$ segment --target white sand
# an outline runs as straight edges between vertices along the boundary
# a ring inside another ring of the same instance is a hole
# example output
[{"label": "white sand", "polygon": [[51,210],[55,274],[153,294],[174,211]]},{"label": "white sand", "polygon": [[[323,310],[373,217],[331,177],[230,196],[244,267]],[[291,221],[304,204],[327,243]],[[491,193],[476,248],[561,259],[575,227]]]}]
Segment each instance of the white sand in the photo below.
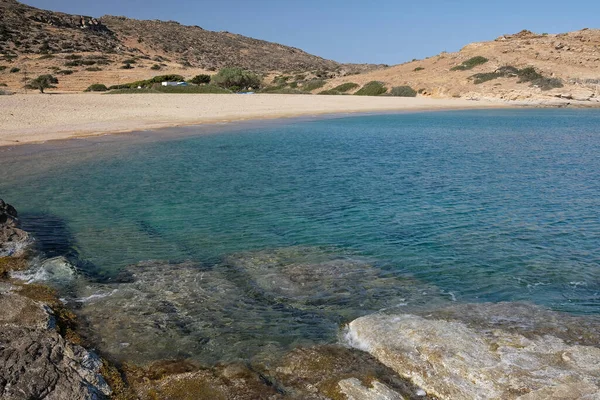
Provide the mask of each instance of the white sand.
[{"label": "white sand", "polygon": [[265,119],[338,113],[415,110],[428,110],[502,107],[500,103],[482,102],[453,99],[340,96],[298,95],[204,95],[182,94],[147,94],[115,95],[93,94],[48,94],[0,96],[0,146],[103,134],[166,127],[251,119]]}]

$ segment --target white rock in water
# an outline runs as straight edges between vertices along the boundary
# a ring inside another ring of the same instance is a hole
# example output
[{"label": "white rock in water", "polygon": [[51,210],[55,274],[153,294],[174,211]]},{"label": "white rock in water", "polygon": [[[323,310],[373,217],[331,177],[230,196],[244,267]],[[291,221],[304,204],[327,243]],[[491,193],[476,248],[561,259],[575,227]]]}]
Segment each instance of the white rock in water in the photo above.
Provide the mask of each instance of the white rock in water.
[{"label": "white rock in water", "polygon": [[400,375],[411,380],[430,394],[445,399],[520,399],[525,400],[544,399],[600,399],[600,348],[592,346],[570,345],[556,337],[548,335],[523,335],[512,330],[494,329],[475,329],[462,322],[406,315],[371,315],[357,319],[350,324],[347,336],[351,345],[367,351]]}]

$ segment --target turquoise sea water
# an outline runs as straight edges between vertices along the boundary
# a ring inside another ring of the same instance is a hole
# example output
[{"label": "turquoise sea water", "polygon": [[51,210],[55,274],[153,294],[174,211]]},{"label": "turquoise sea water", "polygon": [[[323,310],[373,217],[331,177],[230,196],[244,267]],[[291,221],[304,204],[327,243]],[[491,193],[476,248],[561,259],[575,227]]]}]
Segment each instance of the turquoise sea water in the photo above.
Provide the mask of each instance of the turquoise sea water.
[{"label": "turquoise sea water", "polygon": [[160,133],[105,137],[0,150],[0,197],[18,208],[26,228],[34,231],[48,256],[66,254],[78,260],[80,269],[96,279],[107,280],[127,265],[145,260],[196,261],[212,266],[231,253],[299,246],[327,246],[374,260],[378,267],[435,286],[448,299],[464,302],[528,301],[559,310],[582,314],[600,314],[600,112],[596,110],[494,110],[358,116],[310,121],[288,121],[220,127],[218,133],[198,135],[200,128],[187,128]]}]

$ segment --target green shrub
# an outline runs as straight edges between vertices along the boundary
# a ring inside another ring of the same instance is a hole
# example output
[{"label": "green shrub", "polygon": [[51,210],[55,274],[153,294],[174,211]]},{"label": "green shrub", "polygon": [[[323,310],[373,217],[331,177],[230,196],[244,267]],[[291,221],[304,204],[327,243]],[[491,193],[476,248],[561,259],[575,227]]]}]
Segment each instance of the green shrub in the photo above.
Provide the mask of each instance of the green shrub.
[{"label": "green shrub", "polygon": [[266,88],[260,91],[260,93],[269,94],[310,94],[306,92],[301,90],[290,88],[282,87],[284,88],[278,87],[269,87],[271,88]]},{"label": "green shrub", "polygon": [[7,87],[7,84],[5,83],[0,82],[0,87]]},{"label": "green shrub", "polygon": [[3,70],[7,69],[7,66],[0,65],[0,71],[5,71]]},{"label": "green shrub", "polygon": [[290,88],[295,89],[299,88],[298,87],[298,82],[293,82],[289,84]]},{"label": "green shrub", "polygon": [[333,90],[339,92],[344,93],[359,87],[359,85],[355,83],[349,82],[348,83],[344,83],[332,89]]},{"label": "green shrub", "polygon": [[417,67],[412,71],[417,72],[424,70],[426,68],[421,67]]},{"label": "green shrub", "polygon": [[72,60],[78,60],[83,58],[81,57],[83,56],[79,55],[72,54],[70,55],[65,56],[65,59]]},{"label": "green shrub", "polygon": [[129,63],[126,64],[120,67],[120,69],[133,69],[134,67]]},{"label": "green shrub", "polygon": [[74,73],[74,71],[72,70],[60,70],[56,72],[57,74],[66,75],[70,75]]},{"label": "green shrub", "polygon": [[527,67],[518,71],[519,80],[518,83],[531,82],[538,79],[541,79],[543,76],[536,71],[534,67]]},{"label": "green shrub", "polygon": [[84,70],[91,72],[95,72],[102,71],[102,69],[98,67],[89,67]]},{"label": "green shrub", "polygon": [[375,81],[371,81],[363,86],[362,88],[355,93],[355,95],[364,96],[378,96],[386,93],[387,89],[381,82]]},{"label": "green shrub", "polygon": [[519,70],[517,76],[518,74],[519,79],[518,83],[529,83],[533,86],[536,86],[545,91],[550,90],[556,88],[560,88],[564,86],[561,80],[557,78],[551,78],[545,77],[541,74],[536,71],[534,67],[526,67],[526,68]]},{"label": "green shrub", "polygon": [[80,62],[81,61],[69,61],[64,64],[64,66],[69,67],[75,67],[81,65]]},{"label": "green shrub", "polygon": [[261,87],[261,80],[259,76],[254,73],[240,68],[235,67],[231,68],[223,68],[215,75],[210,79],[214,84],[223,88],[229,89],[237,86],[241,90],[245,90],[250,88],[257,89]]},{"label": "green shrub", "polygon": [[117,89],[113,90],[111,88],[109,94],[138,94],[149,93],[160,94],[164,93],[171,94],[230,94],[232,91],[213,85],[204,85],[200,86],[169,86],[165,87],[161,86],[157,86],[149,88],[138,89],[132,88]]},{"label": "green shrub", "polygon": [[312,80],[303,84],[302,89],[303,90],[307,92],[311,92],[324,86],[325,86],[326,82],[326,81],[318,79],[314,80]]},{"label": "green shrub", "polygon": [[0,89],[0,96],[3,95],[10,95],[15,94],[11,92],[6,90]]},{"label": "green shrub", "polygon": [[168,74],[170,75],[159,75],[147,80],[137,81],[129,83],[122,84],[110,86],[108,90],[125,89],[137,89],[138,87],[147,88],[152,87],[154,83],[171,82],[179,82],[184,81],[184,76],[178,75]]},{"label": "green shrub", "polygon": [[414,89],[409,86],[399,86],[397,87],[393,87],[390,92],[391,97],[392,96],[403,97],[416,97],[417,93]]},{"label": "green shrub", "polygon": [[104,92],[108,90],[108,88],[103,84],[92,84],[84,91],[87,92]]},{"label": "green shrub", "polygon": [[211,76],[206,74],[201,74],[194,77],[189,81],[192,83],[198,85],[205,84],[209,84],[211,81]]},{"label": "green shrub", "polygon": [[50,54],[46,54],[41,56],[37,59],[40,60],[50,59],[54,58],[54,55]]},{"label": "green shrub", "polygon": [[134,59],[127,59],[120,62],[123,64],[135,64],[137,61]]},{"label": "green shrub", "polygon": [[452,68],[451,67],[451,71],[463,71],[472,69],[477,66],[480,65],[487,63],[489,60],[486,58],[481,56],[477,56],[465,61],[461,64]]},{"label": "green shrub", "polygon": [[16,73],[20,72],[20,68],[14,67],[12,68],[11,68],[9,72],[12,73]]},{"label": "green shrub", "polygon": [[330,89],[328,90],[323,91],[317,94],[321,95],[342,95],[342,92],[339,91],[334,89]]},{"label": "green shrub", "polygon": [[157,64],[155,64],[149,69],[154,70],[160,70],[161,68],[161,66]]}]

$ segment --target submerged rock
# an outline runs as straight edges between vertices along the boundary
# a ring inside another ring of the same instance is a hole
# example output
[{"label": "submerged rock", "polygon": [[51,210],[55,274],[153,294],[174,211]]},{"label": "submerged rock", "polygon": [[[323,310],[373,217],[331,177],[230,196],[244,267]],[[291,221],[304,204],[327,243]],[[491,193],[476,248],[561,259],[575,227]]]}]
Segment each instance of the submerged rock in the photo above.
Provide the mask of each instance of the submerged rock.
[{"label": "submerged rock", "polygon": [[15,256],[22,256],[33,241],[26,231],[21,230],[17,212],[14,207],[0,199],[0,257]]},{"label": "submerged rock", "polygon": [[81,347],[66,341],[56,330],[54,316],[46,306],[21,295],[12,285],[4,283],[0,288],[0,307],[3,311],[0,315],[0,398],[8,400],[33,399],[63,400],[78,399],[105,399],[111,394],[111,390],[99,373],[102,363],[98,357]]},{"label": "submerged rock", "polygon": [[416,386],[406,379],[400,377],[391,369],[385,366],[372,356],[366,353],[337,345],[325,345],[308,348],[295,349],[282,358],[277,368],[270,374],[286,393],[292,397],[304,399],[354,399],[358,400],[415,399],[430,399],[423,390]]},{"label": "submerged rock", "polygon": [[237,254],[226,258],[226,266],[243,276],[243,281],[265,296],[280,302],[284,302],[299,308],[332,312],[342,317],[350,319],[386,308],[430,306],[432,302],[437,302],[441,300],[437,295],[439,290],[416,280],[383,270],[364,259],[344,255],[323,249],[310,247],[291,247],[280,249]]},{"label": "submerged rock", "polygon": [[318,315],[279,304],[264,302],[246,293],[217,271],[206,269],[195,263],[172,264],[157,262],[146,262],[127,268],[132,277],[132,283],[89,285],[79,290],[80,297],[71,304],[79,305],[76,311],[87,324],[88,335],[101,350],[118,359],[141,363],[162,359],[191,358],[207,363],[256,357],[273,357],[286,348],[323,341],[335,341],[339,325]]},{"label": "submerged rock", "polygon": [[353,321],[349,326],[348,337],[352,345],[368,352],[402,376],[410,379],[431,394],[448,399],[599,399],[600,395],[600,349],[596,340],[600,325],[588,321],[577,326],[576,317],[567,317],[566,321],[560,321],[560,315],[531,306],[506,304],[499,305],[479,304],[452,308],[420,316],[407,314],[366,316]]},{"label": "submerged rock", "polygon": [[228,258],[225,263],[209,268],[193,262],[174,264],[152,261],[128,267],[121,272],[130,276],[129,282],[103,284],[89,283],[78,290],[78,298],[71,302],[78,307],[77,312],[87,323],[88,337],[103,351],[118,359],[143,363],[161,359],[190,358],[209,363],[245,359],[277,360],[278,356],[295,347],[336,342],[340,325],[356,317],[388,307],[402,306],[408,303],[423,304],[437,297],[428,294],[436,291],[413,280],[389,276],[378,268],[361,260],[346,258],[314,248],[289,248],[280,250],[241,254]]}]

